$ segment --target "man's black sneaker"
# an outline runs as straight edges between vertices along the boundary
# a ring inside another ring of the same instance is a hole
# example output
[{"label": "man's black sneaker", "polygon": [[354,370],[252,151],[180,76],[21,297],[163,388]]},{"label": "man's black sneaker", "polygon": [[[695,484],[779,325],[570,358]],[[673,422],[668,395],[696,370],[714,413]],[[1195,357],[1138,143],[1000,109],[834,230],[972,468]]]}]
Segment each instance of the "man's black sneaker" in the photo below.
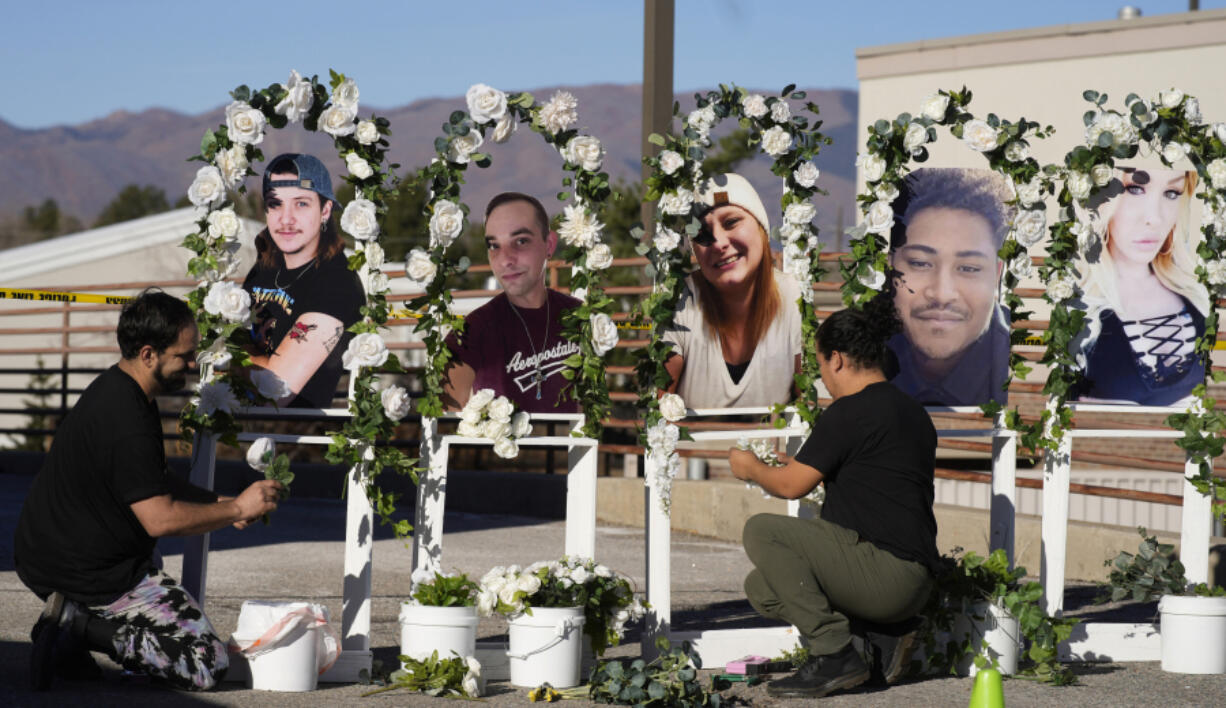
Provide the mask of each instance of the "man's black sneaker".
[{"label": "man's black sneaker", "polygon": [[834,654],[811,657],[792,675],[770,682],[767,686],[768,694],[775,697],[788,698],[792,697],[813,698],[823,697],[835,691],[848,689],[857,686],[870,678],[870,671],[860,654],[849,644]]},{"label": "man's black sneaker", "polygon": [[61,593],[53,592],[48,596],[44,608],[31,633],[32,643],[30,674],[32,686],[37,691],[44,691],[48,689],[57,667],[57,646],[61,644],[61,636],[69,631],[72,618],[74,614],[74,603],[66,599]]},{"label": "man's black sneaker", "polygon": [[865,646],[873,676],[873,682],[877,684],[892,685],[901,680],[908,670],[911,658],[918,644],[922,618],[915,617],[911,619],[890,625],[867,625],[863,628],[865,640]]}]

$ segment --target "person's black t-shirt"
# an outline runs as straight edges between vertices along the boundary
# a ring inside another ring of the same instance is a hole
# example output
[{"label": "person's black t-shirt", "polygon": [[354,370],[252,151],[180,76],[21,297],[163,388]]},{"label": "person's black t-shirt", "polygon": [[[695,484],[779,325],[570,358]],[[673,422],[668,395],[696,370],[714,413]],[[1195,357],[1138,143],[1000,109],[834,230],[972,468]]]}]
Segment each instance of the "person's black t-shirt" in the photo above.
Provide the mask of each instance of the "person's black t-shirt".
[{"label": "person's black t-shirt", "polygon": [[936,433],[929,417],[920,404],[886,381],[867,386],[860,392],[839,398],[823,412],[795,459],[822,472],[827,493],[820,518],[855,531],[864,539],[904,560],[920,562],[931,569],[937,564],[936,523],[933,512]]},{"label": "person's black t-shirt", "polygon": [[58,428],[50,451],[25,500],[15,534],[15,562],[19,578],[41,598],[55,590],[86,604],[108,604],[131,589],[154,568],[152,556],[155,543],[131,510],[131,503],[172,492],[163,449],[161,421],[157,407],[130,376],[114,365],[93,381]]},{"label": "person's black t-shirt", "polygon": [[[333,332],[304,332],[294,330],[294,324],[301,315],[311,312],[326,314],[341,321],[345,331],[361,318],[360,309],[365,301],[363,288],[357,274],[350,270],[342,252],[330,259],[315,262],[290,270],[280,267],[267,268],[257,264],[248,274],[242,287],[252,295],[252,338],[260,353],[272,355],[286,336],[331,337]],[[289,405],[295,407],[330,408],[342,371],[342,356],[353,334],[346,332],[319,368]]]}]

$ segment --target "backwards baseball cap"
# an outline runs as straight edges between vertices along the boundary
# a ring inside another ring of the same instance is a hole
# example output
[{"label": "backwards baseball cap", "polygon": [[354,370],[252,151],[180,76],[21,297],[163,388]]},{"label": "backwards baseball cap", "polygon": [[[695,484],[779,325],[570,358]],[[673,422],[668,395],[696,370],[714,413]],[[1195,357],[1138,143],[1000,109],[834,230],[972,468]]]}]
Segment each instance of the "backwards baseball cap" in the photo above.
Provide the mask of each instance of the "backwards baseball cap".
[{"label": "backwards baseball cap", "polygon": [[755,189],[744,177],[734,173],[727,173],[713,176],[704,182],[697,196],[697,201],[709,208],[704,213],[719,206],[731,205],[740,207],[753,215],[766,232],[770,234],[770,225],[766,210]]},{"label": "backwards baseball cap", "polygon": [[[279,187],[296,187],[316,192],[321,198],[333,202],[336,208],[341,208],[334,195],[329,174],[326,168],[320,160],[312,155],[292,153],[286,153],[277,156],[268,163],[269,167],[264,171],[262,191],[265,195]],[[283,161],[289,161],[296,167],[297,179],[271,179],[274,172],[273,167]]]}]

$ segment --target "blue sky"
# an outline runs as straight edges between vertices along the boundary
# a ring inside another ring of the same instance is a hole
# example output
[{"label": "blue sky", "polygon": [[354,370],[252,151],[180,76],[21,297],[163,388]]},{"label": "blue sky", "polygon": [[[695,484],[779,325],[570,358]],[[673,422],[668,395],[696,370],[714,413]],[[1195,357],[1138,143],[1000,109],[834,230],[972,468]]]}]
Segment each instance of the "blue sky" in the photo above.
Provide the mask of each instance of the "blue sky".
[{"label": "blue sky", "polygon": [[[357,79],[364,105],[387,108],[425,97],[458,95],[478,81],[510,91],[562,84],[639,83],[642,75],[642,2],[638,0],[480,0],[453,2],[361,0],[357,2],[204,2],[113,0],[35,0],[6,6],[0,35],[0,64],[6,71],[0,119],[24,128],[80,123],[119,110],[137,111],[156,106],[194,114],[221,105],[236,84],[262,86],[286,80],[290,69],[325,75],[330,67]],[[675,86],[679,90],[709,88],[720,82],[775,89],[792,82],[817,88],[855,88],[855,48],[962,35],[1112,19],[1122,4],[1138,5],[1148,17],[1187,10],[1187,0],[1028,0],[1021,2],[758,0],[677,0]],[[1202,9],[1226,8],[1226,0],[1201,0]]]}]

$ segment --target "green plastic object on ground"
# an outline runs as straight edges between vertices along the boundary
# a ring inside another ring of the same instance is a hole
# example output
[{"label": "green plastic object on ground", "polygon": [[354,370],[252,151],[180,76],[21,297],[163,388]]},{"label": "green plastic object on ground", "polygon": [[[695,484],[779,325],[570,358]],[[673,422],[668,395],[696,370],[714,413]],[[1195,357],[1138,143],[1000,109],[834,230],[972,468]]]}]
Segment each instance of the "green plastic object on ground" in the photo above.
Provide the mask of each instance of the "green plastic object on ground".
[{"label": "green plastic object on ground", "polygon": [[998,670],[991,668],[987,668],[979,671],[975,678],[968,708],[1004,708],[1005,704],[1003,693],[1002,677]]}]

